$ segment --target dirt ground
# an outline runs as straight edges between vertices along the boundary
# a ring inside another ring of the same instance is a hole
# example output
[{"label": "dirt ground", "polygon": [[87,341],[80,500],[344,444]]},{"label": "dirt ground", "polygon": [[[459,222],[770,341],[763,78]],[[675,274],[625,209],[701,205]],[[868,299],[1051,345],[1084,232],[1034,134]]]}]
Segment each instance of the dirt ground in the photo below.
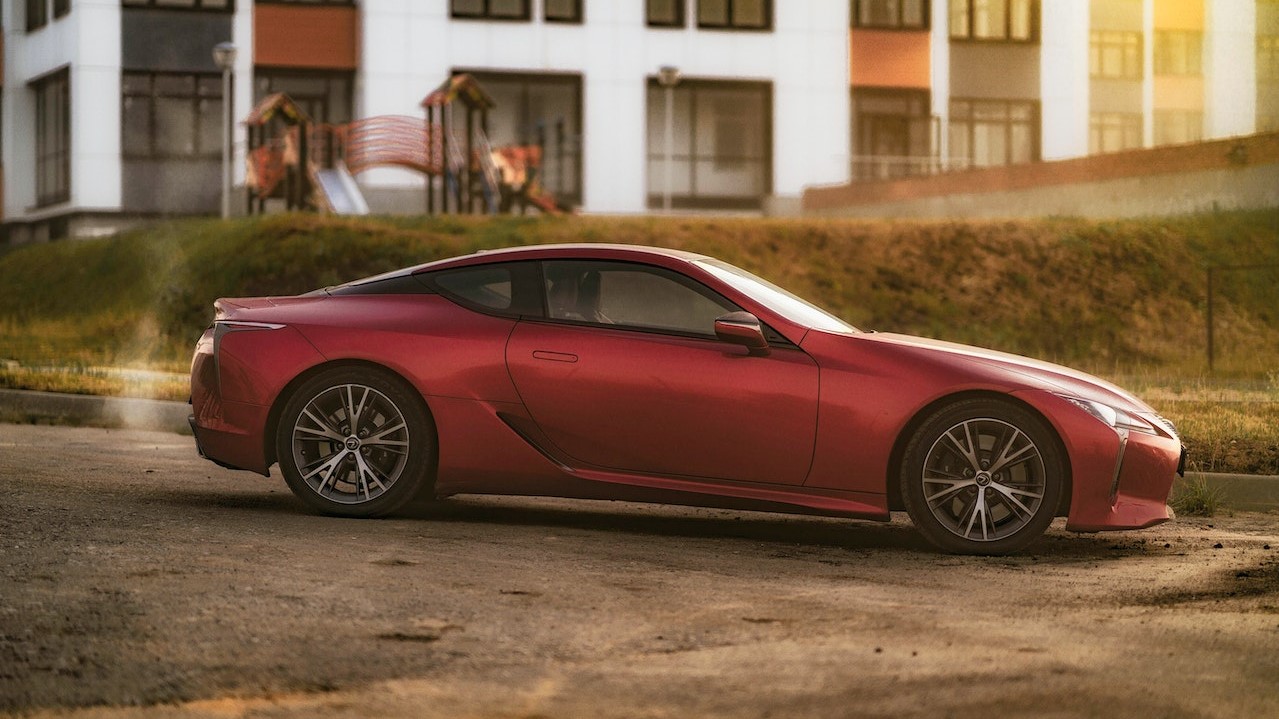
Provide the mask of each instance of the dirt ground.
[{"label": "dirt ground", "polygon": [[417,506],[390,520],[340,520],[307,514],[279,480],[223,470],[197,457],[190,437],[148,432],[0,425],[0,714],[90,717],[647,717],[1033,716],[1279,717],[1279,513],[1182,520],[1141,532],[1077,536],[1056,526],[1025,555],[992,559],[938,555],[928,549],[903,517],[886,524],[736,512],[556,500],[468,497]]}]

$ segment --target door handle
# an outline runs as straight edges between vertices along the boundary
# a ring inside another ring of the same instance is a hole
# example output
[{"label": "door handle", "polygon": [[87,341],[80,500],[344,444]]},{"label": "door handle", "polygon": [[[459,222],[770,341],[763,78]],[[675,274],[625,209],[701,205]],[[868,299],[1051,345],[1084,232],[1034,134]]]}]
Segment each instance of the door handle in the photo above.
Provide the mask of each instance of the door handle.
[{"label": "door handle", "polygon": [[579,360],[576,354],[547,351],[533,351],[532,356],[537,359],[560,362],[575,363]]}]

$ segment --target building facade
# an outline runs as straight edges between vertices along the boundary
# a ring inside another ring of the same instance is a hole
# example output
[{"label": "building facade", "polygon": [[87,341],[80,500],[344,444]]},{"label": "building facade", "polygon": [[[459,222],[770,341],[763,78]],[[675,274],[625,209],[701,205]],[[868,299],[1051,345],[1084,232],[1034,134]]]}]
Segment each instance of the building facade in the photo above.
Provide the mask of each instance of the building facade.
[{"label": "building facade", "polygon": [[[0,124],[4,233],[14,241],[100,234],[141,217],[218,212],[224,106],[228,99],[237,120],[267,93],[287,92],[318,122],[337,124],[375,115],[422,115],[421,98],[454,72],[472,72],[496,102],[488,128],[493,144],[539,144],[543,149],[543,184],[559,198],[592,213],[641,213],[662,207],[668,192],[676,210],[786,211],[806,186],[1069,157],[1279,129],[1279,0],[256,0],[2,0],[4,60]],[[357,177],[374,212],[424,212],[424,178],[407,170],[378,168]],[[231,98],[225,98],[211,48],[226,40],[239,47]],[[232,129],[235,184],[244,182],[245,130]],[[677,67],[680,81],[668,91],[658,80],[660,67]],[[667,152],[667,99],[674,129]]]}]

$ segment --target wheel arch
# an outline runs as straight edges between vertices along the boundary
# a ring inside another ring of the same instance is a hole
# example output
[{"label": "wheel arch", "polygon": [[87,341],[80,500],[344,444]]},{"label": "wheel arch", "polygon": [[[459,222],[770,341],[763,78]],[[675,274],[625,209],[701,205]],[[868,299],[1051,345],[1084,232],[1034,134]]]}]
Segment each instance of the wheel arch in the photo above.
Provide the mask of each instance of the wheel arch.
[{"label": "wheel arch", "polygon": [[360,359],[339,359],[321,363],[308,368],[289,381],[276,396],[269,411],[263,436],[264,453],[267,469],[278,461],[276,454],[276,436],[281,415],[284,408],[300,386],[314,376],[330,370],[344,368],[363,368],[379,372],[399,382],[419,401],[431,420],[430,425],[434,441],[438,444],[438,431],[434,423],[434,416],[426,399],[410,380],[390,367],[376,362]]},{"label": "wheel arch", "polygon": [[1045,415],[1032,405],[1012,395],[991,390],[967,390],[940,397],[921,408],[906,422],[894,442],[890,455],[885,479],[890,510],[903,511],[905,507],[901,494],[901,484],[899,480],[906,447],[914,434],[929,417],[946,406],[965,400],[982,399],[999,401],[1014,405],[1032,414],[1042,420],[1049,431],[1065,464],[1064,484],[1062,494],[1055,516],[1065,516],[1069,513],[1073,484],[1073,472],[1069,454],[1055,426]]}]

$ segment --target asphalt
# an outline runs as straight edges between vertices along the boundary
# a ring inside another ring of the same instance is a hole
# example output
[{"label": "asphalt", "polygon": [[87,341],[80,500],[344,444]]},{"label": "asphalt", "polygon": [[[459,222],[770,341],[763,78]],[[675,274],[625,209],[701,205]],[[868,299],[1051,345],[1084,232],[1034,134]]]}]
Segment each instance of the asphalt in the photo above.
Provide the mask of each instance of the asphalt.
[{"label": "asphalt", "polygon": [[[136,398],[109,397],[4,389],[0,389],[0,421],[25,424],[43,424],[166,431],[190,435],[188,420],[190,409],[188,403]],[[1279,511],[1279,476],[1252,475],[1191,472],[1178,480],[1179,485],[1201,479],[1220,491],[1228,508],[1248,511]]]}]

